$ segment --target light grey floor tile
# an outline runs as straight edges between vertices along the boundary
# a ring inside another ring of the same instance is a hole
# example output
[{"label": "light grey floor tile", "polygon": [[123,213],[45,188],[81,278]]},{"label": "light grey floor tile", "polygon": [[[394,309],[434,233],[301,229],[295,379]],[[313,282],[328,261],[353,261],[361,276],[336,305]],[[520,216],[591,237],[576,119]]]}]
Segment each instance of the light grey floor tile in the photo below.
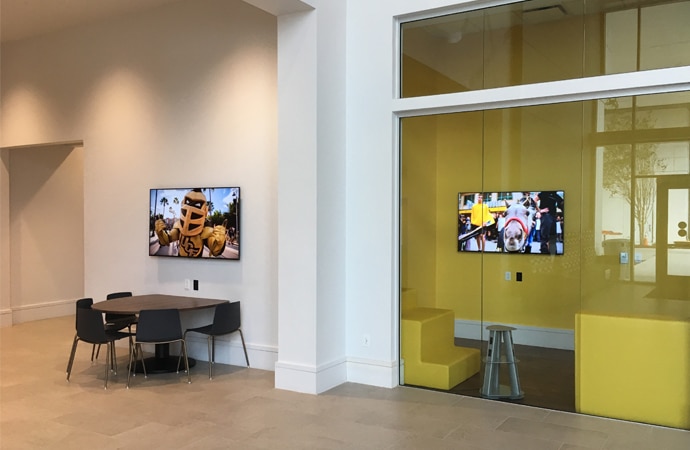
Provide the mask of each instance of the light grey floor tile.
[{"label": "light grey floor tile", "polygon": [[119,373],[110,377],[108,390],[103,390],[105,355],[92,363],[90,347],[80,343],[70,382],[66,381],[65,371],[74,333],[74,316],[21,324],[0,330],[0,449],[70,448],[129,449],[168,448],[185,449],[350,449],[585,450],[690,450],[690,432],[568,413],[406,387],[389,389],[346,383],[317,396],[275,389],[273,372],[242,367],[216,364],[214,380],[208,380],[207,363],[201,361],[191,370],[192,383],[187,385],[185,373],[134,377],[131,389],[126,389],[127,346],[117,348]]},{"label": "light grey floor tile", "polygon": [[608,434],[605,432],[570,426],[547,423],[548,422],[528,420],[519,418],[509,418],[496,429],[515,435],[522,435],[539,438],[547,440],[559,441],[569,444],[577,445],[594,448],[601,448],[608,439]]}]

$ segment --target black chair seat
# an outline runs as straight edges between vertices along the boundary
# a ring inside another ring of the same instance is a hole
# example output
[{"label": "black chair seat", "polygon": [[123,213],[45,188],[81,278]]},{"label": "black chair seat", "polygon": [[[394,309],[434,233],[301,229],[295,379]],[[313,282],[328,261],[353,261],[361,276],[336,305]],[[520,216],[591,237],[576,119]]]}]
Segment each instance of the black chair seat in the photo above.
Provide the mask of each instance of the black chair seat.
[{"label": "black chair seat", "polygon": [[203,326],[194,328],[187,329],[186,332],[195,332],[208,335],[212,334],[213,326],[213,324]]},{"label": "black chair seat", "polygon": [[137,323],[137,316],[132,317],[126,317],[114,319],[110,318],[105,324],[106,330],[113,330],[117,331],[126,328],[128,328]]},{"label": "black chair seat", "polygon": [[[105,334],[109,341],[112,341],[130,337],[133,336],[131,333],[118,330],[105,330]],[[107,343],[105,342],[101,342],[101,344],[103,343]]]},{"label": "black chair seat", "polygon": [[[138,319],[135,314],[129,314],[105,313],[106,329],[115,329],[119,330],[124,328],[128,328],[131,333],[131,326],[137,323]],[[107,295],[105,300],[110,300],[119,298],[130,297],[132,296],[132,292],[115,292]]]}]

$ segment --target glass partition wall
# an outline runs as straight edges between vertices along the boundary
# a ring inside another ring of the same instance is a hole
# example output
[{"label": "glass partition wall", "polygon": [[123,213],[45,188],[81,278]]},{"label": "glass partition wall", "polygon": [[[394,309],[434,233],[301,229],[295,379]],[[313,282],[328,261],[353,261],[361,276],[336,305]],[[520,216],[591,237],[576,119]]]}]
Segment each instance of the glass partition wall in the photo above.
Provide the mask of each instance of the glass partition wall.
[{"label": "glass partition wall", "polygon": [[[400,210],[401,355],[403,384],[536,406],[690,429],[690,95],[690,91],[602,98],[401,118],[401,203]],[[552,2],[530,1],[402,24],[401,31],[401,97],[429,95],[658,68],[690,65],[690,32],[684,24],[690,17],[690,2],[607,2]],[[496,374],[489,376],[496,348],[489,344],[489,326],[510,326],[514,354],[502,347]],[[508,385],[496,390],[486,384]]]}]

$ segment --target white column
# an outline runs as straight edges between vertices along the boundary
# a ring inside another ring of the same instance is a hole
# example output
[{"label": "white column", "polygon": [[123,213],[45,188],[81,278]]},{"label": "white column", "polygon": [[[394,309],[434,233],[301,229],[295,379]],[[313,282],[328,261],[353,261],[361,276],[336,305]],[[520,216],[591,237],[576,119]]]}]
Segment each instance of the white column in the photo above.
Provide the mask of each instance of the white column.
[{"label": "white column", "polygon": [[312,10],[278,15],[278,277],[278,336],[279,348],[275,374],[276,387],[300,392],[320,393],[347,380],[345,350],[345,137],[345,2],[314,2]]}]

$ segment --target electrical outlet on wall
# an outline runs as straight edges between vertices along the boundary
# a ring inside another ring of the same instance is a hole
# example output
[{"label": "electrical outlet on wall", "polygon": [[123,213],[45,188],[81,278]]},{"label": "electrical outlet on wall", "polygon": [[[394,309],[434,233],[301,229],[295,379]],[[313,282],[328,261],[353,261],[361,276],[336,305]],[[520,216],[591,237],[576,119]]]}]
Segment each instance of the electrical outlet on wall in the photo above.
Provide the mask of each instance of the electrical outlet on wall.
[{"label": "electrical outlet on wall", "polygon": [[507,273],[506,271],[504,277],[506,281],[510,281],[511,279],[511,272],[508,271]]},{"label": "electrical outlet on wall", "polygon": [[184,282],[184,289],[186,290],[190,290],[191,288],[191,280],[189,279],[185,279]]}]

